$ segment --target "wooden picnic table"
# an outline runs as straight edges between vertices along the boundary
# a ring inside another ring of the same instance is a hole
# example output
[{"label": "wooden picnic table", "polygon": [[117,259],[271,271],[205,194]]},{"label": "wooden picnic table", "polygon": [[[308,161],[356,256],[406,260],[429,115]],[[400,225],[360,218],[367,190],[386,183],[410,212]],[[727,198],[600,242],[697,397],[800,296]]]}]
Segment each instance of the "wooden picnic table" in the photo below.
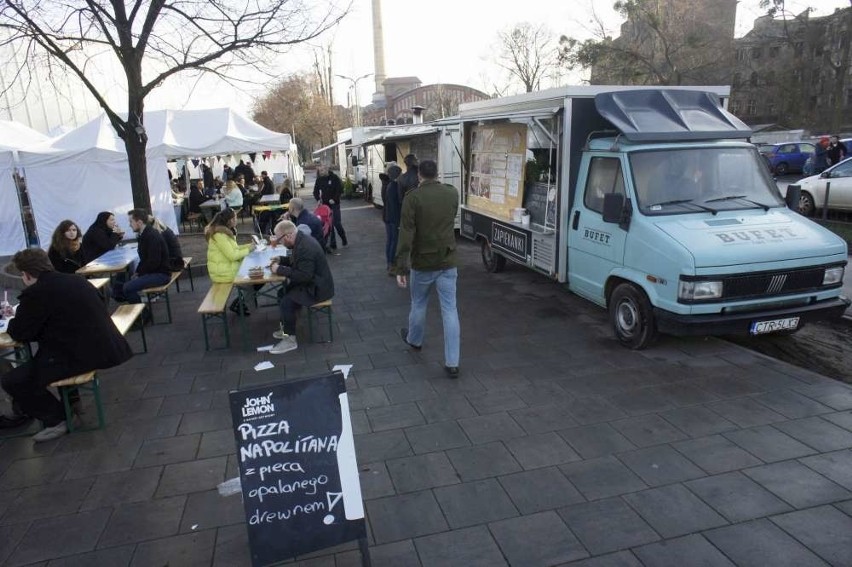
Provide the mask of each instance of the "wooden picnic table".
[{"label": "wooden picnic table", "polygon": [[110,275],[124,271],[134,262],[138,260],[137,242],[120,245],[98,257],[75,272],[86,277],[106,275]]},{"label": "wooden picnic table", "polygon": [[260,204],[275,204],[280,202],[280,196],[276,194],[266,195],[261,196],[257,203]]},{"label": "wooden picnic table", "polygon": [[[268,290],[255,290],[255,304],[258,305],[257,296],[262,296],[272,299],[273,303],[263,305],[278,305],[277,290],[287,282],[287,278],[273,274],[269,271],[269,266],[273,259],[283,256],[289,258],[290,250],[283,246],[268,246],[263,250],[256,250],[252,252],[243,259],[233,283],[237,287],[238,299],[241,307],[238,314],[243,340],[243,348],[248,350],[248,331],[246,325],[246,317],[242,314],[246,304],[246,287],[261,284],[273,284]],[[264,267],[262,278],[251,278],[248,274],[250,269],[257,266]]]}]

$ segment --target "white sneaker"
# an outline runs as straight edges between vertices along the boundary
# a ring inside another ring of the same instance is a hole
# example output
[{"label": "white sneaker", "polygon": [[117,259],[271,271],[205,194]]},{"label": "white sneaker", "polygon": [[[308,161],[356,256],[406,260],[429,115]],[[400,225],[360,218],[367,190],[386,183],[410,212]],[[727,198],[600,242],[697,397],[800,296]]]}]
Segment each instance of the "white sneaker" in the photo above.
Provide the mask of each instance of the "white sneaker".
[{"label": "white sneaker", "polygon": [[273,333],[273,338],[278,339],[276,340],[281,340],[287,337],[288,335],[283,330],[279,329]]},{"label": "white sneaker", "polygon": [[46,427],[41,431],[32,436],[33,442],[43,442],[59,438],[68,433],[67,421],[63,421],[56,425],[51,427]]},{"label": "white sneaker", "polygon": [[297,349],[297,343],[296,338],[291,336],[285,335],[283,339],[273,347],[270,351],[271,354],[281,354]]}]

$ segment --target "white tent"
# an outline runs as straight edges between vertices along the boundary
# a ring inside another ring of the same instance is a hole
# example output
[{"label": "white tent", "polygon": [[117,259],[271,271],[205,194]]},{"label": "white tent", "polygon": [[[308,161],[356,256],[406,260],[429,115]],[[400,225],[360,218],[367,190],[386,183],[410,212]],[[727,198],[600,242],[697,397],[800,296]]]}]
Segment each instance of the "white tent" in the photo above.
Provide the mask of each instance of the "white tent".
[{"label": "white tent", "polygon": [[10,121],[0,120],[0,255],[10,255],[26,247],[27,241],[22,223],[19,199],[13,176],[15,165],[15,159],[14,152],[21,148],[45,142],[48,138],[24,125]]},{"label": "white tent", "polygon": [[[115,211],[121,223],[124,218],[123,213],[132,208],[132,196],[126,154],[123,141],[119,139],[106,116],[102,116],[46,144],[20,153],[20,160],[25,169],[40,239],[43,246],[47,247],[54,227],[66,217],[76,221],[84,232],[100,211]],[[177,222],[172,205],[166,163],[167,158],[204,156],[270,150],[287,150],[290,146],[290,135],[273,132],[228,109],[182,111],[154,111],[145,113],[144,122],[148,138],[147,151],[147,168],[152,210],[157,217],[177,232]]]}]

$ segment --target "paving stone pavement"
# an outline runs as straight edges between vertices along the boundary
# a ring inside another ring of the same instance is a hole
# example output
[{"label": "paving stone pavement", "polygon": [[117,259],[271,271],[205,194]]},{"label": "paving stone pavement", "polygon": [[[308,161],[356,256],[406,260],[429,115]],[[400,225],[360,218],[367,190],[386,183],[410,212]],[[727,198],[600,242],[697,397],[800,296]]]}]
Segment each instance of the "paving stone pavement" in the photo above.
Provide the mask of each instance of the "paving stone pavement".
[{"label": "paving stone pavement", "polygon": [[[541,276],[513,265],[499,275],[484,272],[476,245],[460,240],[459,304],[462,328],[461,378],[452,381],[443,374],[441,326],[435,297],[430,307],[426,339],[421,352],[410,351],[397,335],[407,318],[408,296],[385,272],[381,214],[361,201],[348,201],[343,208],[350,246],[329,259],[336,279],[334,343],[309,344],[302,328],[299,350],[278,356],[240,350],[240,335],[232,317],[233,347],[205,353],[197,309],[210,283],[198,274],[195,292],[172,293],[173,324],[148,327],[149,352],[101,375],[107,418],[106,430],[71,435],[37,446],[26,438],[0,440],[0,564],[11,566],[250,566],[246,533],[239,496],[219,497],[216,484],[238,475],[227,398],[229,389],[309,376],[341,363],[355,364],[347,384],[374,566],[618,565],[852,565],[852,389],[827,378],[777,362],[716,339],[664,339],[646,352],[625,351],[612,337],[605,313]],[[358,566],[357,545],[347,544],[297,559],[298,566]],[[278,317],[275,308],[258,308],[249,317],[252,348],[271,343]],[[254,365],[269,358],[276,368],[255,373]]]}]

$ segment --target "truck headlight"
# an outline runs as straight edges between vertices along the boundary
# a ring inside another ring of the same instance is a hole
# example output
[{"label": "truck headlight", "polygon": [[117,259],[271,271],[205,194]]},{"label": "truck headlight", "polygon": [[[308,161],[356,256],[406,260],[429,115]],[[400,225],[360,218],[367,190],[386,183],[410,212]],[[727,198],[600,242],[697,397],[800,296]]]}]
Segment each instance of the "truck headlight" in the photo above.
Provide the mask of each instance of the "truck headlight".
[{"label": "truck headlight", "polygon": [[693,301],[698,301],[722,298],[723,286],[723,281],[686,281],[680,280],[678,290],[678,297],[680,300]]},{"label": "truck headlight", "polygon": [[834,285],[842,282],[843,280],[845,268],[844,266],[834,266],[836,267],[827,268],[824,273],[824,277],[822,283],[823,286]]}]

